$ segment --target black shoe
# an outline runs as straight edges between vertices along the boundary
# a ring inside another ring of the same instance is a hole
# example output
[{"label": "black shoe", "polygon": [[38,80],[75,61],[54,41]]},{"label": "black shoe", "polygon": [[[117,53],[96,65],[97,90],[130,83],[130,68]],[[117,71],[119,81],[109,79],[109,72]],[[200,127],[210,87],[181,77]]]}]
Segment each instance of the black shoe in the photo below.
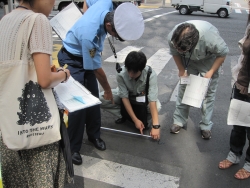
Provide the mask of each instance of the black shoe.
[{"label": "black shoe", "polygon": [[120,118],[116,120],[115,121],[116,124],[121,124],[125,122],[126,120],[127,119],[123,117],[121,118]]},{"label": "black shoe", "polygon": [[201,134],[203,139],[207,140],[211,139],[211,131],[209,130],[201,130]]},{"label": "black shoe", "polygon": [[95,148],[99,149],[97,150],[103,150],[101,151],[106,150],[106,146],[105,143],[101,138],[93,139],[88,138],[88,140],[94,144]]},{"label": "black shoe", "polygon": [[81,165],[82,163],[82,158],[79,152],[74,152],[72,155],[72,160],[73,164],[77,165]]},{"label": "black shoe", "polygon": [[182,127],[178,126],[180,125],[173,124],[170,130],[171,133],[175,134],[179,133],[179,132]]}]

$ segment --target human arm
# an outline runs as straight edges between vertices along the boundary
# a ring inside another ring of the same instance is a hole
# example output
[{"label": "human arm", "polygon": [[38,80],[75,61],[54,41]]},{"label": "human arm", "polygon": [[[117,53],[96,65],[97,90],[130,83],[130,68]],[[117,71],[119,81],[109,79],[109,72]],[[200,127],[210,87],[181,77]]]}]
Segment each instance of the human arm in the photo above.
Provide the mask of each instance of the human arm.
[{"label": "human arm", "polygon": [[179,77],[184,76],[185,70],[184,65],[183,67],[181,56],[177,55],[173,55],[173,58],[179,71],[178,75]]},{"label": "human arm", "polygon": [[[158,112],[156,104],[156,102],[154,101],[150,102],[149,101],[149,106],[152,118],[152,125],[159,125]],[[160,129],[156,129],[152,128],[150,134],[153,139],[159,140],[160,138]]]},{"label": "human arm", "polygon": [[143,129],[145,128],[143,123],[137,118],[133,110],[130,102],[128,98],[122,98],[122,101],[127,112],[134,123],[136,128],[139,129],[141,134],[143,134]]},{"label": "human arm", "polygon": [[[65,69],[65,72],[63,71],[55,72],[51,72],[50,59],[50,55],[42,53],[33,53],[32,55],[34,62],[37,75],[38,84],[43,88],[52,88],[64,81],[67,81],[70,75],[70,73],[68,69]],[[66,76],[67,73],[67,78]],[[66,74],[64,73],[66,72]]]},{"label": "human arm", "polygon": [[214,62],[212,66],[208,72],[206,73],[204,77],[207,78],[211,78],[216,71],[217,71],[224,61],[226,57],[224,56],[220,57],[217,57]]},{"label": "human arm", "polygon": [[106,100],[110,100],[113,102],[111,103],[115,103],[113,101],[113,97],[111,89],[109,84],[105,73],[102,68],[97,68],[99,69],[94,70],[95,75],[99,83],[100,83],[104,90],[104,94],[103,98]]},{"label": "human arm", "polygon": [[83,7],[83,12],[85,13],[87,11],[88,7],[86,0],[84,0]]},{"label": "human arm", "polygon": [[43,88],[51,88],[59,84],[59,83],[68,79],[70,75],[69,70],[65,70],[67,74],[67,79],[64,71],[56,72],[51,72],[51,56],[53,47],[52,34],[52,30],[48,20],[46,16],[41,14],[39,14],[36,19],[30,36],[29,45],[30,52],[32,56],[34,63],[37,75],[38,84]]}]

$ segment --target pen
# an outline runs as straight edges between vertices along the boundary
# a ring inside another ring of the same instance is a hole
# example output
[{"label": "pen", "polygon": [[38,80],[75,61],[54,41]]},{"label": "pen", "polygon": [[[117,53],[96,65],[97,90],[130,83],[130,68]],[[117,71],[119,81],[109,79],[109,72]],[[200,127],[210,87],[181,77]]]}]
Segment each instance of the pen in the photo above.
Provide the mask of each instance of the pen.
[{"label": "pen", "polygon": [[68,66],[66,63],[63,67],[63,69],[66,69]]}]

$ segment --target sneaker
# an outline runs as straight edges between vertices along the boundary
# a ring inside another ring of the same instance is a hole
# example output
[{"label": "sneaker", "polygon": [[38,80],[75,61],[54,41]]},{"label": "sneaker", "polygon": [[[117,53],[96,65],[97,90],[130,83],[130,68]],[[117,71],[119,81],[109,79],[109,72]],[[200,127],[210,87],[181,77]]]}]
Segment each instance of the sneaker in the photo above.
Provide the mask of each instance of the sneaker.
[{"label": "sneaker", "polygon": [[209,130],[201,130],[201,132],[202,138],[207,140],[211,139],[211,131]]},{"label": "sneaker", "polygon": [[179,133],[179,132],[182,127],[178,125],[174,124],[173,124],[170,130],[170,132],[175,134]]}]

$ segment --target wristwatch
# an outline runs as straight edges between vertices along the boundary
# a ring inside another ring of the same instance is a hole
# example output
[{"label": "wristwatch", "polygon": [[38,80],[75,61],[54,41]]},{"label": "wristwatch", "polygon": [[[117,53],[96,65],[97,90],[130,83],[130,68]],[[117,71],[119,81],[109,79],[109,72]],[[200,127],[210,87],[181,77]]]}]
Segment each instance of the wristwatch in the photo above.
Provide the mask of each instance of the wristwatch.
[{"label": "wristwatch", "polygon": [[152,128],[155,129],[159,129],[160,127],[160,125],[152,125]]}]

